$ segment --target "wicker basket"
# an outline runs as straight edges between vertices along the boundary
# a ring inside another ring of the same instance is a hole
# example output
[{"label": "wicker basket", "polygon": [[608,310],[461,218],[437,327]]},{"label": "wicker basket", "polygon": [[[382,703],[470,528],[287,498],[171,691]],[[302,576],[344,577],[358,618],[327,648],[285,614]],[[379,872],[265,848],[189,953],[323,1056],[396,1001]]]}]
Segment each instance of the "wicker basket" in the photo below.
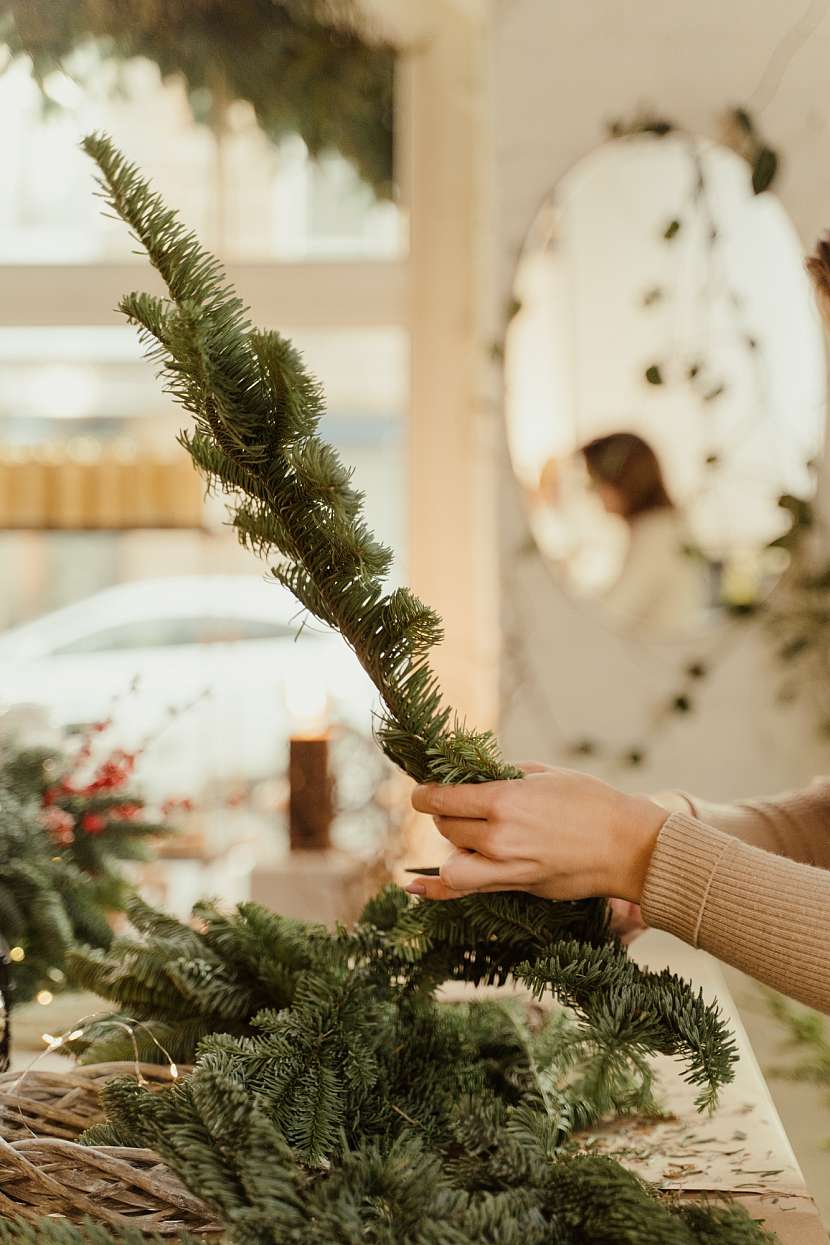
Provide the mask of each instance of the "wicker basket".
[{"label": "wicker basket", "polygon": [[46,1215],[60,1215],[77,1222],[87,1216],[115,1228],[135,1228],[165,1236],[178,1237],[185,1231],[204,1235],[222,1231],[204,1204],[187,1190],[150,1150],[113,1147],[95,1147],[55,1138],[32,1138],[10,1143],[0,1138],[0,1214],[34,1220]]},{"label": "wicker basket", "polygon": [[110,1062],[75,1068],[68,1066],[66,1071],[33,1070],[0,1074],[0,1136],[10,1143],[25,1138],[58,1138],[74,1141],[89,1127],[103,1118],[98,1092],[106,1082],[119,1077],[136,1077],[140,1074],[150,1088],[163,1088],[171,1083],[167,1066],[130,1062]]},{"label": "wicker basket", "polygon": [[185,1232],[202,1235],[222,1232],[208,1210],[150,1150],[81,1145],[75,1140],[86,1128],[102,1118],[98,1089],[113,1077],[141,1075],[151,1088],[161,1089],[170,1084],[170,1070],[164,1066],[118,1062],[78,1068],[59,1073],[35,1071],[0,1075],[0,1214],[34,1220],[46,1215],[61,1215],[76,1222],[87,1216],[117,1229],[129,1227],[174,1238]]}]

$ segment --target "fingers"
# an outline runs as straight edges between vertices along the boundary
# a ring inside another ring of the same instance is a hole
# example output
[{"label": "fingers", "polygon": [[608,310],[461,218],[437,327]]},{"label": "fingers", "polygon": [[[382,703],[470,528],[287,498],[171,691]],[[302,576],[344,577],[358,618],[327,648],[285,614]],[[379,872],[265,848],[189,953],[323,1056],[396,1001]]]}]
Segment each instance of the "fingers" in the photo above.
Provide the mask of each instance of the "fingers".
[{"label": "fingers", "polygon": [[529,880],[528,863],[523,861],[495,862],[473,851],[455,850],[441,866],[440,878],[418,878],[407,886],[407,892],[431,899],[453,899],[466,894],[521,889]]},{"label": "fingers", "polygon": [[456,847],[479,851],[487,856],[486,848],[489,844],[489,829],[488,822],[481,820],[451,817],[435,816],[433,820],[441,835]]},{"label": "fingers", "polygon": [[461,898],[464,893],[451,889],[438,878],[423,878],[411,883],[405,888],[407,892],[413,895],[430,900],[449,900]]},{"label": "fingers", "polygon": [[416,787],[412,795],[412,803],[415,810],[437,817],[443,817],[485,820],[493,816],[494,810],[510,783],[505,781],[480,783],[468,783],[453,785],[428,784]]}]

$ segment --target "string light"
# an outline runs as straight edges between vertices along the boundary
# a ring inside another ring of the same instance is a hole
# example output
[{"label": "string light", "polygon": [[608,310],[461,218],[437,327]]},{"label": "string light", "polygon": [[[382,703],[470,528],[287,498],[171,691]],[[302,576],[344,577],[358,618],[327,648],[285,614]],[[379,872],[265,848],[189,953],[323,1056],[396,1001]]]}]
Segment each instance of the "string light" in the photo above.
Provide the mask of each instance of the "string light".
[{"label": "string light", "polygon": [[[129,1022],[114,1019],[109,1011],[101,1011],[85,1015],[77,1023],[78,1027],[65,1034],[55,1036],[45,1031],[41,1036],[47,1048],[38,1053],[28,1065],[20,1071],[13,1086],[7,1086],[7,1092],[11,1092],[12,1088],[20,1095],[26,1077],[35,1071],[42,1058],[63,1046],[84,1037],[87,1032],[98,1021],[105,1020],[114,1026],[123,1029],[128,1035],[133,1045],[135,1074],[138,1084],[146,1087],[148,1083],[142,1072],[138,1047],[135,1036],[135,1027],[143,1029],[157,1048],[164,1054],[171,1080],[179,1080],[180,1072],[170,1054],[146,1025],[132,1018],[128,1018]],[[21,1125],[34,1137],[38,1136],[24,1114],[22,1102],[18,1100],[16,1106]]]},{"label": "string light", "polygon": [[25,958],[25,951],[23,947],[19,946],[14,946],[9,951],[9,959],[15,963],[21,963]]},{"label": "string light", "polygon": [[56,1049],[61,1046],[66,1042],[72,1042],[84,1036],[84,1029],[78,1028],[65,1035],[54,1036],[48,1033],[41,1034],[42,1039],[48,1046],[50,1051]]},{"label": "string light", "polygon": [[39,991],[36,996],[36,1001],[41,1005],[46,1006],[52,1003],[53,999],[53,995],[51,991],[43,989]]}]

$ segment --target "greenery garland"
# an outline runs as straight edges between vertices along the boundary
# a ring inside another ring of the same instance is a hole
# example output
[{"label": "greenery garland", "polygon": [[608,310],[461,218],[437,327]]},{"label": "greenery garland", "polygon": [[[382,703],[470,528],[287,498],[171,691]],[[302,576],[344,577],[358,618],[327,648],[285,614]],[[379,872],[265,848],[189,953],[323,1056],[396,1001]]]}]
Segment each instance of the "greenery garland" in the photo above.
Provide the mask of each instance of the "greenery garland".
[{"label": "greenery garland", "polygon": [[[770,1077],[813,1086],[819,1091],[825,1108],[830,1107],[830,1033],[826,1017],[817,1012],[798,1004],[767,988],[763,993],[771,1015],[778,1023],[781,1029],[783,1051],[790,1057],[787,1066],[777,1065],[767,1072]],[[822,1143],[823,1148],[830,1148],[830,1138]]]},{"label": "greenery garland", "polygon": [[104,60],[122,63],[140,57],[156,63],[163,79],[179,75],[184,81],[196,120],[217,122],[224,101],[243,100],[251,104],[262,131],[275,143],[291,132],[300,134],[313,157],[332,149],[346,157],[381,198],[393,194],[393,87],[395,56],[391,46],[359,26],[353,0],[175,0],[59,0],[0,0],[0,40],[6,43],[13,58],[30,57],[35,78],[41,83],[56,68],[85,76],[76,52],[93,46]]}]

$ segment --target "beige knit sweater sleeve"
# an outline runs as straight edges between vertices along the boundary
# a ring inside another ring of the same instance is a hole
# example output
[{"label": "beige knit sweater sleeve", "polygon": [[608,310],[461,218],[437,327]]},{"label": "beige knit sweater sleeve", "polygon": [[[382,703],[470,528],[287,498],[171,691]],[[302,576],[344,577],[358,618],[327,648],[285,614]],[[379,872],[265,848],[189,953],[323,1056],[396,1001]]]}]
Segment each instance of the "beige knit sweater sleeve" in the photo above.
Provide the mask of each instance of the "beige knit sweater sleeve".
[{"label": "beige knit sweater sleeve", "polygon": [[830,1014],[830,780],[820,780],[805,791],[730,805],[714,805],[681,796],[661,831],[648,870],[641,905],[645,921],[711,953],[781,991]]}]

